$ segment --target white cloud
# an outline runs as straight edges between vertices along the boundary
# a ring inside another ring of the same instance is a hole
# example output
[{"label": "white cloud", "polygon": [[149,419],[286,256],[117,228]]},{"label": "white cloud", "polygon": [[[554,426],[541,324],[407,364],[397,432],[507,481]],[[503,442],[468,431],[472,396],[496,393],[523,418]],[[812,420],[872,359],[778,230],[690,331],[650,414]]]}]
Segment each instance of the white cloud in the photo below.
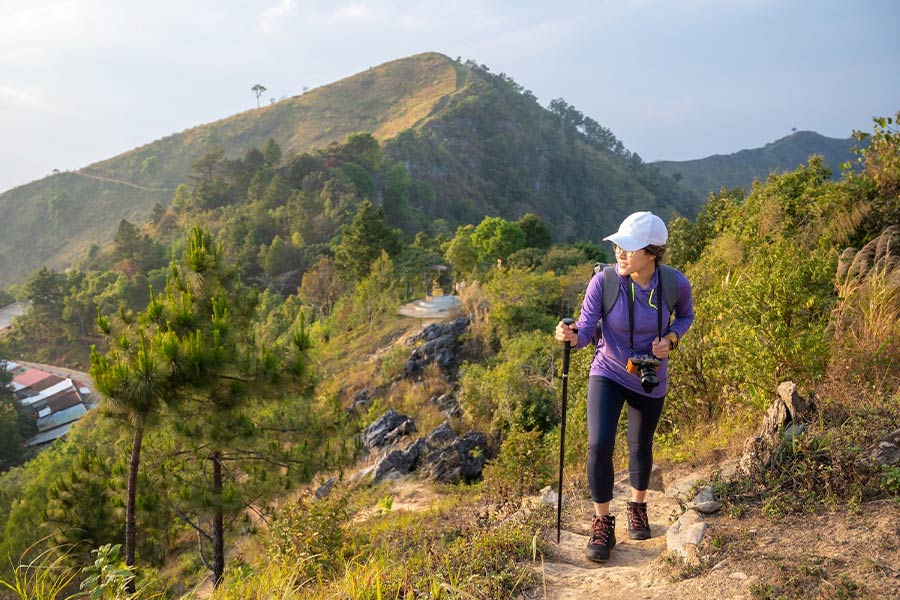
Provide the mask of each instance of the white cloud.
[{"label": "white cloud", "polygon": [[0,108],[5,111],[14,111],[19,112],[26,111],[57,115],[64,115],[68,112],[60,105],[50,102],[46,94],[42,91],[34,88],[30,88],[7,81],[0,81]]},{"label": "white cloud", "polygon": [[335,24],[346,23],[357,23],[361,21],[371,20],[374,14],[367,5],[360,3],[354,3],[339,8],[333,12],[323,17],[322,22]]},{"label": "white cloud", "polygon": [[279,37],[284,34],[283,27],[283,21],[296,15],[297,11],[297,2],[294,0],[279,0],[276,4],[262,11],[257,20],[256,31],[264,36],[272,36]]}]

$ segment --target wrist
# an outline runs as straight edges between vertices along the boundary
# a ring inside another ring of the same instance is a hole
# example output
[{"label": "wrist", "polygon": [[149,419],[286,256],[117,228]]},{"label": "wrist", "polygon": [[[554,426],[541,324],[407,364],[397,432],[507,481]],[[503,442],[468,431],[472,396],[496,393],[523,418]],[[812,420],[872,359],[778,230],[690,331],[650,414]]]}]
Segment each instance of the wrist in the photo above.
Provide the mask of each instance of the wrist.
[{"label": "wrist", "polygon": [[674,350],[677,348],[679,340],[677,333],[673,332],[669,332],[663,337],[670,341],[670,350]]}]

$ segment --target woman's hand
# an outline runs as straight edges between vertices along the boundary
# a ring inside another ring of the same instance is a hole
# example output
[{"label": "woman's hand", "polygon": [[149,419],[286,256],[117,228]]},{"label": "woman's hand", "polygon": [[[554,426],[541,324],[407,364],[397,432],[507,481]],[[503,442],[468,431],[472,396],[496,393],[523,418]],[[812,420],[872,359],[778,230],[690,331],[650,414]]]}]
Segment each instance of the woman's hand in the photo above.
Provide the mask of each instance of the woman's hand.
[{"label": "woman's hand", "polygon": [[667,359],[670,353],[672,344],[670,339],[666,337],[658,338],[652,342],[652,352],[655,357],[661,359]]},{"label": "woman's hand", "polygon": [[570,325],[565,324],[562,320],[557,325],[555,332],[555,337],[558,342],[568,342],[571,346],[575,346],[578,341],[577,329],[574,324]]}]

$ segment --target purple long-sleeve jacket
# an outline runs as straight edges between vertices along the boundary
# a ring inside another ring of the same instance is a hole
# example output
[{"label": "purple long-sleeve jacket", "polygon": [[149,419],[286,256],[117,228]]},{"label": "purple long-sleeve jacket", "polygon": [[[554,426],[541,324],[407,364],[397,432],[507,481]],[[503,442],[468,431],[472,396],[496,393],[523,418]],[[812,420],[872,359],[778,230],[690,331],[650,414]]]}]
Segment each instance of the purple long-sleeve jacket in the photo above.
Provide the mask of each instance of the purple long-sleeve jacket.
[{"label": "purple long-sleeve jacket", "polygon": [[[648,395],[640,385],[640,375],[628,373],[626,366],[631,353],[628,308],[628,297],[632,292],[632,277],[618,275],[620,290],[616,303],[608,315],[601,322],[602,338],[597,344],[594,358],[591,365],[590,375],[607,377],[638,394],[655,398],[663,397],[667,393],[668,375],[668,359],[664,359],[657,373],[660,383]],[[676,332],[680,341],[693,322],[694,312],[691,287],[687,278],[677,270],[678,294],[674,309],[675,320],[669,325],[670,313],[665,302],[656,292],[658,285],[658,271],[655,271],[648,286],[644,289],[634,283],[635,303],[634,350],[636,354],[652,354],[651,345],[658,335],[657,306],[662,310],[662,334]],[[575,348],[587,347],[596,330],[596,326],[602,312],[603,270],[592,278],[587,288],[577,323],[578,333],[578,342]]]}]

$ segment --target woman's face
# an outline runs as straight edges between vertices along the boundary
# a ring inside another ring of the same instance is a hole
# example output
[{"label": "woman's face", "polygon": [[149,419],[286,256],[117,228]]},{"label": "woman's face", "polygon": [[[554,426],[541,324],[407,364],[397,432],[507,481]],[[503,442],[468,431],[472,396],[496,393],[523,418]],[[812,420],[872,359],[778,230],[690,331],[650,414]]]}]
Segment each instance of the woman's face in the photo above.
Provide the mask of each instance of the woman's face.
[{"label": "woman's face", "polygon": [[648,253],[644,248],[632,252],[626,251],[618,247],[614,247],[614,250],[617,262],[619,274],[625,276],[633,273],[640,272],[648,267],[652,267],[655,260],[652,254]]}]

